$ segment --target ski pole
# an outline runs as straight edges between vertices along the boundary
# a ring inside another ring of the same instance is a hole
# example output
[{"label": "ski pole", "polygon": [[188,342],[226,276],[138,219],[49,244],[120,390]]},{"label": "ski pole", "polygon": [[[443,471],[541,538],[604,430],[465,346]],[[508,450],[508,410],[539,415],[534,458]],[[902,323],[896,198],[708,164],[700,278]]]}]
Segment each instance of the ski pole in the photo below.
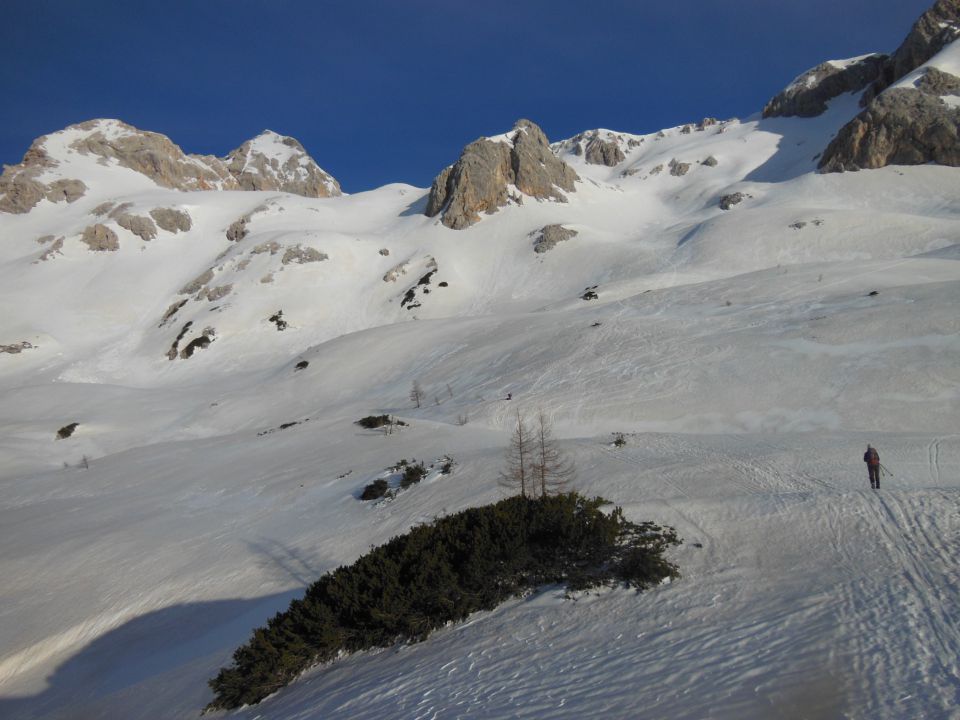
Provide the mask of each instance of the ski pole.
[{"label": "ski pole", "polygon": [[879,467],[880,467],[882,472],[891,476],[892,477],[895,475],[890,471],[883,465],[879,463]]}]

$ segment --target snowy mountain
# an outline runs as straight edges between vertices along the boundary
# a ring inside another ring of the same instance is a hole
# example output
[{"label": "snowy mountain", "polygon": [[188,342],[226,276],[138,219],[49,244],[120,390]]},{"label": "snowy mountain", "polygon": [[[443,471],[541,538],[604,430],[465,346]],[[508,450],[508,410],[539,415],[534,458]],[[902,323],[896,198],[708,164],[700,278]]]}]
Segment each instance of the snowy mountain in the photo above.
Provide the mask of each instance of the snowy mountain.
[{"label": "snowy mountain", "polygon": [[[545,412],[578,467],[577,490],[614,500],[632,518],[675,526],[687,542],[673,553],[683,579],[639,596],[623,589],[569,599],[551,588],[437,633],[424,643],[353,656],[316,671],[236,718],[589,717],[751,718],[779,717],[954,718],[960,697],[957,540],[960,536],[960,159],[956,157],[960,74],[957,3],[939,0],[896,52],[818,64],[751,118],[698,121],[646,134],[595,128],[552,143],[531,120],[468,144],[428,189],[396,184],[347,196],[296,140],[267,131],[222,159],[187,155],[168,138],[112,120],[90,121],[41,138],[0,179],[0,600],[0,718],[194,718],[211,698],[206,683],[250,634],[318,577],[422,521],[503,497],[497,479],[515,413]],[[455,467],[384,503],[362,502],[359,491],[401,458],[447,458]],[[869,441],[892,472],[879,494],[869,490],[861,457]],[[391,436],[357,428],[355,419],[388,412],[409,424]],[[408,401],[415,380],[425,391],[421,408]]]}]

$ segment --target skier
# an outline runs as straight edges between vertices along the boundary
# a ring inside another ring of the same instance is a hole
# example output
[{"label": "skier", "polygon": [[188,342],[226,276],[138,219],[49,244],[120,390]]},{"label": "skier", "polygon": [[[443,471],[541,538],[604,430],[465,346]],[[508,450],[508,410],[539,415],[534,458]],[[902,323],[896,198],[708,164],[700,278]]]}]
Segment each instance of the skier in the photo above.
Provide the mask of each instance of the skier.
[{"label": "skier", "polygon": [[868,443],[863,459],[867,466],[872,489],[880,489],[880,461],[878,451]]}]

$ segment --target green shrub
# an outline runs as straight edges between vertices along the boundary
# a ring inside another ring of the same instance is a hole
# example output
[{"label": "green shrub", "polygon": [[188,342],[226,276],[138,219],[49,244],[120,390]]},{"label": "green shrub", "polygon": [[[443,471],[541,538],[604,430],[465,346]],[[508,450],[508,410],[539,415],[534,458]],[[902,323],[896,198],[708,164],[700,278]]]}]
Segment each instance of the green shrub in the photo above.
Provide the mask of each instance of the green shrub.
[{"label": "green shrub", "polygon": [[390,423],[390,416],[386,414],[382,415],[376,416],[373,415],[364,417],[356,421],[355,424],[367,429],[374,429],[382,427]]},{"label": "green shrub", "polygon": [[676,567],[661,556],[668,547],[681,543],[673,530],[649,523],[637,524],[625,519],[620,507],[607,514],[600,509],[607,501],[570,494],[532,498],[512,497],[490,506],[474,508],[414,528],[359,558],[353,565],[330,572],[311,585],[302,599],[294,600],[287,611],[276,615],[233,655],[233,663],[208,682],[216,696],[207,709],[233,708],[257,702],[287,684],[310,665],[332,661],[342,653],[425,639],[432,630],[545,584],[564,583],[574,589],[621,583],[641,589],[679,575]]},{"label": "green shrub", "polygon": [[371,500],[378,499],[385,496],[388,491],[389,487],[388,483],[386,479],[380,478],[367,485],[364,489],[360,497],[361,500]]},{"label": "green shrub", "polygon": [[426,474],[426,470],[422,462],[415,465],[405,465],[400,485],[401,488],[405,489],[414,484],[419,483]]}]

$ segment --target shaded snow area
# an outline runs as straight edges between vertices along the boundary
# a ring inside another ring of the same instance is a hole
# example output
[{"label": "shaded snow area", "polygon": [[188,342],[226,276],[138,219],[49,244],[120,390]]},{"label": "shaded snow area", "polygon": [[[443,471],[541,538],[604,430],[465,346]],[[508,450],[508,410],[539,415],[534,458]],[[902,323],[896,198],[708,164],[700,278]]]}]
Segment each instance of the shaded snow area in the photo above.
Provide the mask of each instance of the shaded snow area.
[{"label": "shaded snow area", "polygon": [[[11,719],[194,719],[212,698],[206,683],[251,634],[319,577],[421,522],[504,497],[498,478],[516,411],[545,413],[577,468],[576,490],[616,502],[631,520],[673,525],[686,542],[670,554],[683,577],[640,595],[621,588],[572,596],[553,586],[440,630],[423,643],[358,654],[310,672],[259,705],[212,717],[278,720],[392,718],[841,718],[883,720],[960,718],[960,252],[960,170],[928,165],[818,176],[815,162],[834,132],[858,112],[857,97],[840,97],[821,118],[726,121],[644,135],[603,133],[625,156],[615,167],[587,163],[562,141],[553,148],[582,178],[563,203],[523,199],[457,232],[423,215],[427,190],[399,184],[345,197],[313,199],[276,192],[175,192],[82,156],[96,180],[83,198],[0,218],[0,363],[0,718]],[[365,485],[403,460],[436,465],[427,477],[385,502],[359,500]],[[122,216],[190,219],[147,240],[118,223]],[[861,457],[872,443],[891,474],[873,492]],[[550,224],[577,232],[545,253],[534,252],[534,237]],[[95,251],[81,238],[97,222],[117,235],[116,249]],[[384,413],[406,423],[367,431],[354,421]],[[423,390],[419,408],[409,399],[414,382]]]}]

